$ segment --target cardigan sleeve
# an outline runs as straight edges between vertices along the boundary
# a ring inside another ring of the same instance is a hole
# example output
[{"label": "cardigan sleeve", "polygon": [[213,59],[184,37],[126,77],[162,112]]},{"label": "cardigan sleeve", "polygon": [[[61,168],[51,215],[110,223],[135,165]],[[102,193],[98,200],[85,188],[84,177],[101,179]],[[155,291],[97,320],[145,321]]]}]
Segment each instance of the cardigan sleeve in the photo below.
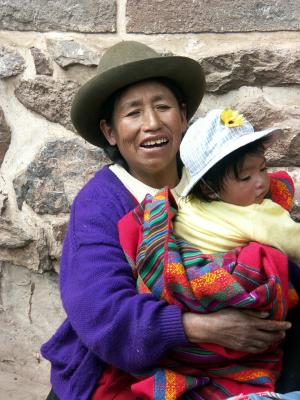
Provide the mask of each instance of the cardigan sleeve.
[{"label": "cardigan sleeve", "polygon": [[181,312],[178,307],[156,299],[152,295],[138,294],[136,288],[136,283],[119,243],[117,224],[118,220],[127,212],[122,205],[122,200],[112,190],[98,190],[96,196],[84,191],[76,198],[72,208],[68,232],[64,244],[61,265],[61,293],[63,304],[69,320],[81,341],[102,360],[125,371],[132,372],[139,372],[157,362],[167,350],[178,345],[184,345],[188,343],[183,329]]}]

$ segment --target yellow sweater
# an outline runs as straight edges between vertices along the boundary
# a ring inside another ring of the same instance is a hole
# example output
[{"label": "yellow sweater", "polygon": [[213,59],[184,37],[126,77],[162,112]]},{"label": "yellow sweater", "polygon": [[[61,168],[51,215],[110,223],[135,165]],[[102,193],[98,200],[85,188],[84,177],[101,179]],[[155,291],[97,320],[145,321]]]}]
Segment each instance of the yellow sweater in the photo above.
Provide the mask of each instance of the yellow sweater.
[{"label": "yellow sweater", "polygon": [[175,232],[178,236],[190,242],[204,253],[208,253],[225,252],[239,246],[246,246],[251,240],[275,247],[287,254],[289,258],[300,264],[300,224],[292,220],[288,212],[280,206],[269,199],[265,199],[261,204],[255,204],[244,207],[234,205],[220,201],[204,202],[197,199],[189,200],[185,198],[180,198],[178,204],[179,209],[176,217],[174,226]]}]

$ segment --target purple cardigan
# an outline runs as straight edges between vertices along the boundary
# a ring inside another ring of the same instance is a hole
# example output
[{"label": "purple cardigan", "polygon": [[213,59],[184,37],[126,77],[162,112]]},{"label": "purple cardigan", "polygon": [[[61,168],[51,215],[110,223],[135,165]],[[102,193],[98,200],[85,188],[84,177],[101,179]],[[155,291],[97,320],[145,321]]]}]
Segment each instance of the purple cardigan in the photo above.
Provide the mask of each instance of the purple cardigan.
[{"label": "purple cardigan", "polygon": [[89,399],[106,363],[113,365],[125,371],[137,373],[155,364],[168,349],[188,343],[182,325],[181,312],[177,306],[168,304],[163,301],[159,301],[149,294],[137,294],[136,283],[119,243],[117,224],[120,219],[135,206],[135,199],[115,175],[106,166],[91,179],[78,194],[72,206],[69,224],[63,247],[60,274],[60,287],[62,302],[68,317],[54,335],[41,349],[43,356],[51,362],[51,383],[56,394],[61,400],[82,400]]}]

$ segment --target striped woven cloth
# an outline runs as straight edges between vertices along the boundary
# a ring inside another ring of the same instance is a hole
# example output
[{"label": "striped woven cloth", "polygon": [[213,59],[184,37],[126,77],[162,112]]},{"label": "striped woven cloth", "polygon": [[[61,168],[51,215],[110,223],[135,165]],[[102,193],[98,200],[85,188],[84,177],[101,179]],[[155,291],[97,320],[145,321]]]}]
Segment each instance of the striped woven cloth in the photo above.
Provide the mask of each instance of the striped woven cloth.
[{"label": "striped woven cloth", "polygon": [[[165,299],[168,303],[177,305],[184,311],[191,311],[199,313],[210,313],[228,307],[243,309],[269,310],[271,319],[284,320],[288,309],[297,302],[297,296],[294,290],[288,286],[287,257],[277,250],[254,242],[243,248],[235,249],[225,254],[205,255],[184,241],[177,239],[172,230],[172,220],[176,213],[176,204],[167,188],[153,196],[146,196],[145,201],[122,219],[119,223],[120,242],[136,278],[139,293],[151,293],[159,299]],[[281,368],[281,351],[279,347],[273,347],[267,352],[254,355],[226,349],[216,345],[201,342],[201,345],[191,345],[187,347],[177,348],[155,368],[138,377],[140,381],[132,386],[133,392],[141,399],[169,400],[184,399],[220,400],[241,393],[272,391]]]}]

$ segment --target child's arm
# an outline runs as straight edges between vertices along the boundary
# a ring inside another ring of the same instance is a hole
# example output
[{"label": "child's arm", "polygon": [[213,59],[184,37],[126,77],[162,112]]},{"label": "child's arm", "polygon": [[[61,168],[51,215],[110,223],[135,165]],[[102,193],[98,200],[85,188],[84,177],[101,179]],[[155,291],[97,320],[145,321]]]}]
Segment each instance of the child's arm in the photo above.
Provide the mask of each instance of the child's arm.
[{"label": "child's arm", "polygon": [[261,204],[253,208],[253,212],[250,216],[253,229],[252,235],[252,240],[254,240],[277,248],[285,253],[290,258],[299,264],[300,264],[300,223],[293,221],[288,212],[279,205],[270,200],[266,200]]}]

